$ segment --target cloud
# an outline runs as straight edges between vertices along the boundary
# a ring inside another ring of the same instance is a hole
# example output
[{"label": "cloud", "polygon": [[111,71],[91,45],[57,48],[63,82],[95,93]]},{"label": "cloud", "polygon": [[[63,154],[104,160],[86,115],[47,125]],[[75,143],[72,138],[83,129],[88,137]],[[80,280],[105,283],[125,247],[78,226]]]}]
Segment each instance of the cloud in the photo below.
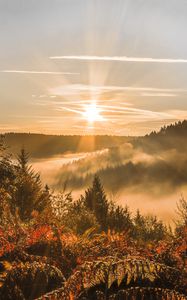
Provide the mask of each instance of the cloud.
[{"label": "cloud", "polygon": [[81,55],[72,55],[68,56],[51,56],[50,59],[54,59],[75,60],[94,61],[111,61],[130,62],[134,62],[153,63],[187,63],[187,59],[179,59],[163,58],[159,58],[141,57],[136,57],[118,56],[99,56]]},{"label": "cloud", "polygon": [[177,95],[176,94],[168,93],[142,93],[141,96],[148,97],[176,97]]},{"label": "cloud", "polygon": [[67,72],[63,72],[49,71],[43,71],[27,70],[1,70],[0,72],[3,73],[9,73],[24,74],[39,74],[54,75],[79,75],[80,73]]},{"label": "cloud", "polygon": [[69,108],[67,107],[62,106],[59,108],[56,109],[59,110],[64,110],[78,114],[82,115],[83,113],[83,111],[78,110]]},{"label": "cloud", "polygon": [[168,114],[170,114],[177,118],[179,120],[187,119],[186,118],[187,114],[187,110],[183,109],[185,110],[168,110]]},{"label": "cloud", "polygon": [[[105,105],[101,105],[103,104],[97,106],[99,108],[104,119],[108,121],[115,121],[120,122],[118,121],[123,120],[123,116],[127,117],[126,118],[126,121],[132,120],[133,118],[144,119],[151,119],[153,118],[158,119],[169,118],[169,119],[173,117],[173,115],[168,113],[169,112],[160,112],[148,110],[140,109],[132,107],[125,107],[114,105],[115,106]],[[56,106],[55,110],[60,111],[67,111],[71,113],[76,114],[83,116],[85,111],[85,107],[81,105],[79,105],[79,110],[75,107],[70,107],[67,102],[66,106],[61,105],[61,103],[58,103],[60,104]]]},{"label": "cloud", "polygon": [[142,87],[132,86],[111,86],[105,85],[97,86],[93,85],[75,84],[72,84],[68,85],[58,86],[49,90],[49,93],[53,95],[63,96],[72,95],[77,95],[77,92],[83,93],[90,92],[94,92],[95,94],[99,94],[107,92],[119,92],[117,91],[123,92],[127,91],[128,92],[135,92],[150,93],[154,95],[156,95],[156,93],[161,94],[165,94],[165,95],[169,93],[169,96],[174,93],[183,93],[187,92],[187,89],[183,89],[165,88],[148,87],[146,86]]},{"label": "cloud", "polygon": [[[107,126],[108,133],[123,135],[141,135],[158,128],[163,125],[182,119],[185,116],[179,110],[172,110],[172,106],[166,107],[162,110],[158,109],[158,105],[154,106],[141,105],[142,98],[134,102],[134,98],[130,99],[131,95],[138,98],[143,96],[166,97],[183,96],[187,93],[187,89],[179,88],[162,88],[150,86],[128,86],[106,85],[96,85],[82,84],[70,84],[58,85],[48,89],[45,97],[42,95],[34,95],[36,101],[33,101],[33,105],[47,106],[54,111],[55,116],[58,116],[66,122],[65,117],[67,120],[67,124],[71,124],[73,133],[75,129],[82,129],[86,132],[88,128],[87,118],[84,117],[85,111],[85,107],[93,101],[95,101],[105,122],[96,123],[94,124],[95,134],[103,133],[100,126]],[[120,97],[115,98],[115,94],[119,94],[120,91]],[[78,125],[82,127],[74,127]]]}]

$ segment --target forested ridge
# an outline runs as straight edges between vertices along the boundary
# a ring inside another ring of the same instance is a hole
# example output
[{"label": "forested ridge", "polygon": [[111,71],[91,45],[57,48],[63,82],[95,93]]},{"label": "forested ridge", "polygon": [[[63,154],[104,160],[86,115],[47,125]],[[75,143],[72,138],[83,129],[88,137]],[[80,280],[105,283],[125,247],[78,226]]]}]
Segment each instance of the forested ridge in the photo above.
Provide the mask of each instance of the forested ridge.
[{"label": "forested ridge", "polygon": [[[44,186],[41,181],[40,176],[29,163],[29,155],[23,147],[15,159],[7,148],[2,137],[0,148],[0,299],[5,300],[34,299],[94,300],[115,299],[187,299],[187,201],[183,196],[178,201],[176,209],[175,227],[172,229],[154,215],[144,215],[138,210],[133,214],[128,206],[122,207],[109,200],[99,175],[95,174],[90,185],[78,199],[73,199],[65,183],[63,189],[58,193],[52,190],[48,185]],[[152,138],[150,134],[146,139]],[[185,120],[182,126],[186,126]],[[156,135],[162,136],[161,132]],[[165,128],[164,132],[170,129]]]},{"label": "forested ridge", "polygon": [[145,148],[147,147],[151,148],[148,150],[153,150],[155,146],[170,148],[172,146],[176,146],[178,145],[177,141],[184,137],[185,148],[187,143],[185,138],[187,134],[187,121],[185,120],[170,125],[162,127],[158,132],[154,131],[144,137],[138,137],[102,135],[95,135],[97,136],[87,135],[83,136],[79,135],[51,135],[28,133],[14,133],[12,132],[4,134],[5,140],[7,145],[12,153],[17,154],[20,148],[24,146],[29,149],[30,155],[33,157],[47,157],[62,154],[66,152],[88,151],[92,151],[99,150],[110,147],[114,147],[122,145],[126,142],[132,142],[136,146],[141,146]]},{"label": "forested ridge", "polygon": [[157,132],[153,132],[143,137],[138,137],[124,143],[124,144],[109,148],[108,152],[99,157],[92,157],[77,161],[73,165],[73,172],[71,165],[62,168],[58,175],[57,187],[62,185],[63,182],[68,179],[69,186],[72,188],[80,188],[91,184],[92,178],[96,170],[106,189],[111,192],[117,192],[124,188],[134,190],[141,192],[145,190],[151,193],[159,193],[159,191],[172,193],[178,189],[182,189],[187,183],[187,158],[186,154],[187,148],[187,121],[185,120],[182,122],[178,122],[162,128]]},{"label": "forested ridge", "polygon": [[34,158],[48,157],[55,156],[69,152],[87,152],[99,150],[109,147],[120,145],[127,141],[133,139],[130,137],[110,136],[104,135],[98,136],[87,135],[83,136],[79,135],[50,135],[27,133],[7,133],[3,135],[5,139],[7,145],[12,153],[14,154],[18,153],[21,147],[25,146],[29,151],[30,155]]},{"label": "forested ridge", "polygon": [[149,134],[143,137],[141,137],[135,141],[135,145],[141,147],[146,151],[154,153],[159,150],[170,149],[174,148],[175,149],[180,152],[185,151],[187,150],[187,120],[183,120],[185,121],[180,121],[173,124],[167,126],[163,126],[158,132],[154,131],[153,131]]}]

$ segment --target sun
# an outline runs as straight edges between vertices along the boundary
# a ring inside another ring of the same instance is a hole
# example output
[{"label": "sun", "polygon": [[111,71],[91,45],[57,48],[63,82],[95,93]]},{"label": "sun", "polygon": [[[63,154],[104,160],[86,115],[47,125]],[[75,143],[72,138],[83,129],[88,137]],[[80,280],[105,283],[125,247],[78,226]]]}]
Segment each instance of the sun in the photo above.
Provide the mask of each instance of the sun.
[{"label": "sun", "polygon": [[85,111],[83,112],[83,116],[86,118],[89,123],[92,123],[96,121],[102,121],[103,119],[103,118],[100,113],[101,112],[99,108],[96,104],[90,104],[85,106]]}]

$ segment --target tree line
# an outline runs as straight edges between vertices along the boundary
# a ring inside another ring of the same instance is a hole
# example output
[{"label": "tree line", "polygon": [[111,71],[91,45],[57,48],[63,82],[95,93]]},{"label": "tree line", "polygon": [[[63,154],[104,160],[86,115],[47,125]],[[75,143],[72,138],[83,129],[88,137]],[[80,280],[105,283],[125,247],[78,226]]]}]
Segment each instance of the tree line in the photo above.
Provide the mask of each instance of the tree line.
[{"label": "tree line", "polygon": [[[43,187],[39,174],[35,172],[29,162],[29,156],[25,149],[21,149],[16,161],[12,159],[11,155],[7,153],[7,151],[2,139],[0,147],[0,204],[1,208],[0,213],[0,222],[2,226],[6,219],[11,220],[15,220],[15,218],[19,218],[21,222],[28,222],[33,219],[36,215],[46,215],[50,212],[61,224],[78,234],[82,234],[88,229],[93,227],[99,232],[111,230],[117,232],[128,232],[130,236],[136,239],[145,241],[154,240],[158,241],[173,234],[171,228],[167,227],[164,223],[155,216],[150,215],[146,216],[142,215],[138,209],[134,216],[127,206],[123,207],[109,200],[108,199],[98,175],[93,178],[93,183],[78,200],[72,198],[71,193],[66,191],[66,188],[58,194],[50,190],[48,186]],[[187,219],[187,204],[185,199],[180,199],[178,206],[179,221],[176,225],[175,233],[180,232],[180,228],[186,225]]]}]

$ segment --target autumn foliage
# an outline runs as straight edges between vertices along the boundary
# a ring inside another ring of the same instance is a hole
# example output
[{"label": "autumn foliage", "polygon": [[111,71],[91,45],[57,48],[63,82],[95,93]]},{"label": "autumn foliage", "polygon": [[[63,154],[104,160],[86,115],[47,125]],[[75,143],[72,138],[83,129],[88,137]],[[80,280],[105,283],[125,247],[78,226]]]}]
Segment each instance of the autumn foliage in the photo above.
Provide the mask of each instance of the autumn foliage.
[{"label": "autumn foliage", "polygon": [[[70,193],[53,194],[48,187],[43,188],[38,175],[28,166],[27,155],[22,150],[17,163],[13,162],[10,157],[5,155],[2,148],[2,156],[0,162],[0,280],[0,299],[5,300],[38,299],[55,300],[59,299],[66,300],[86,300],[151,299],[187,299],[187,215],[185,198],[180,200],[178,210],[179,216],[175,229],[171,230],[154,216],[149,217],[141,215],[139,211],[133,216],[128,207],[123,208],[108,201],[106,194],[99,178],[95,177],[92,186],[86,190],[85,194],[78,200],[73,200]],[[22,192],[21,202],[18,195]]]}]

